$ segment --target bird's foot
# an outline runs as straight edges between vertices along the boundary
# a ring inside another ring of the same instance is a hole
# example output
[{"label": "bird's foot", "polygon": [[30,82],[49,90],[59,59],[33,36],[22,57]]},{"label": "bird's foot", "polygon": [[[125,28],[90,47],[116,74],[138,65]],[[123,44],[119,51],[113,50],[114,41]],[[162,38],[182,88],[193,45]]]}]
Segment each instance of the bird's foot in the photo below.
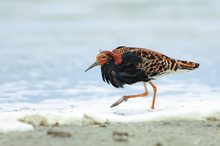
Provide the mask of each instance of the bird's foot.
[{"label": "bird's foot", "polygon": [[150,108],[152,109],[148,109],[148,112],[154,112],[154,109]]},{"label": "bird's foot", "polygon": [[125,101],[126,103],[127,99],[126,96],[121,97],[120,99],[110,106],[110,108],[117,106],[123,102]]}]

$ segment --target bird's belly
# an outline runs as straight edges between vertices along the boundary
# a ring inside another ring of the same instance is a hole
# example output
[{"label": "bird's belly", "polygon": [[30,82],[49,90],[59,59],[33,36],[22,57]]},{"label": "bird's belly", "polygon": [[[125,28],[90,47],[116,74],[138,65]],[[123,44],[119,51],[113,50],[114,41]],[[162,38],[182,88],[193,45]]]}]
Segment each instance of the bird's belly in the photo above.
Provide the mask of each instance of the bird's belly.
[{"label": "bird's belly", "polygon": [[176,71],[168,69],[168,70],[165,71],[149,77],[152,79],[156,79],[155,80],[165,76],[167,75],[178,74],[187,72],[190,70],[179,70],[181,71],[178,70]]}]

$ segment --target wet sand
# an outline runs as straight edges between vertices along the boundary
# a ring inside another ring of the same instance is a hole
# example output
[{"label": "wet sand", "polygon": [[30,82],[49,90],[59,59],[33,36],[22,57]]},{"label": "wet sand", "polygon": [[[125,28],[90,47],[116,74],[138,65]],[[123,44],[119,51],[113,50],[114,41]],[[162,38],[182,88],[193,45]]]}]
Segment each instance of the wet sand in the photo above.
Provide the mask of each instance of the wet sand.
[{"label": "wet sand", "polygon": [[89,125],[70,127],[57,126],[51,127],[35,127],[35,131],[23,132],[15,132],[0,134],[0,145],[3,146],[66,146],[70,145],[77,146],[117,146],[121,145],[132,146],[175,146],[179,145],[190,146],[219,146],[220,142],[220,120],[211,118],[204,121],[168,121],[158,122],[136,123],[119,124]]}]

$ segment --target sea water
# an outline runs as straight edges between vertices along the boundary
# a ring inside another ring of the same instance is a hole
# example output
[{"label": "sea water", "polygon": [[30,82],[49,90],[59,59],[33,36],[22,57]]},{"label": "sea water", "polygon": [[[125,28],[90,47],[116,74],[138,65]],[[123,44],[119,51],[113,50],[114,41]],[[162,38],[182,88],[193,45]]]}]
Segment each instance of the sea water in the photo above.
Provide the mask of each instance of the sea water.
[{"label": "sea water", "polygon": [[[220,90],[219,77],[220,71],[219,64],[220,44],[219,40],[220,36],[220,10],[218,7],[220,3],[218,0],[202,1],[193,0],[177,1],[173,0],[165,1],[161,0],[157,1],[150,0],[122,1],[113,0],[99,1],[100,0],[91,1],[47,0],[33,1],[20,0],[8,1],[0,0],[0,7],[0,105],[1,119],[6,117],[12,113],[18,113],[24,116],[28,113],[41,112],[61,112],[77,114],[86,115],[93,117],[98,117],[102,120],[117,121],[133,121],[132,119],[146,120],[152,119],[156,116],[163,117],[159,115],[179,115],[181,112],[183,118],[190,113],[199,115],[209,112],[215,113],[220,111]],[[157,85],[158,91],[155,108],[153,112],[150,109],[153,91],[148,84],[149,94],[147,98],[132,99],[112,109],[108,107],[123,95],[135,94],[143,92],[143,86],[141,82],[131,86],[127,86],[123,89],[117,89],[104,83],[101,78],[100,67],[95,68],[86,73],[83,71],[94,62],[99,49],[106,50],[111,50],[121,45],[148,48],[158,51],[176,59],[192,61],[200,63],[200,67],[194,71],[183,74],[169,75],[153,82]],[[11,116],[17,118],[22,116]]]}]

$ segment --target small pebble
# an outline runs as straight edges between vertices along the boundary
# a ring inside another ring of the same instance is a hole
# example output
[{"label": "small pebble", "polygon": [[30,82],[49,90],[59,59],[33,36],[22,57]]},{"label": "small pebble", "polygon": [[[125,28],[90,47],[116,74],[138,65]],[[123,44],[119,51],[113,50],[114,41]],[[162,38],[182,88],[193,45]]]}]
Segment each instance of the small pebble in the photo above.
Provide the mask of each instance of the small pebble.
[{"label": "small pebble", "polygon": [[220,120],[215,117],[206,117],[206,120],[209,121],[216,122],[214,121],[218,121]]},{"label": "small pebble", "polygon": [[158,143],[155,144],[155,146],[164,146],[162,144],[158,142]]},{"label": "small pebble", "polygon": [[104,124],[100,124],[99,127],[106,127],[108,126]]},{"label": "small pebble", "polygon": [[122,142],[128,141],[128,139],[130,135],[128,132],[125,132],[113,131],[112,136],[115,141]]},{"label": "small pebble", "polygon": [[47,136],[48,135],[55,137],[65,138],[73,136],[71,135],[73,134],[63,131],[58,131],[52,130],[48,130],[47,132]]}]

